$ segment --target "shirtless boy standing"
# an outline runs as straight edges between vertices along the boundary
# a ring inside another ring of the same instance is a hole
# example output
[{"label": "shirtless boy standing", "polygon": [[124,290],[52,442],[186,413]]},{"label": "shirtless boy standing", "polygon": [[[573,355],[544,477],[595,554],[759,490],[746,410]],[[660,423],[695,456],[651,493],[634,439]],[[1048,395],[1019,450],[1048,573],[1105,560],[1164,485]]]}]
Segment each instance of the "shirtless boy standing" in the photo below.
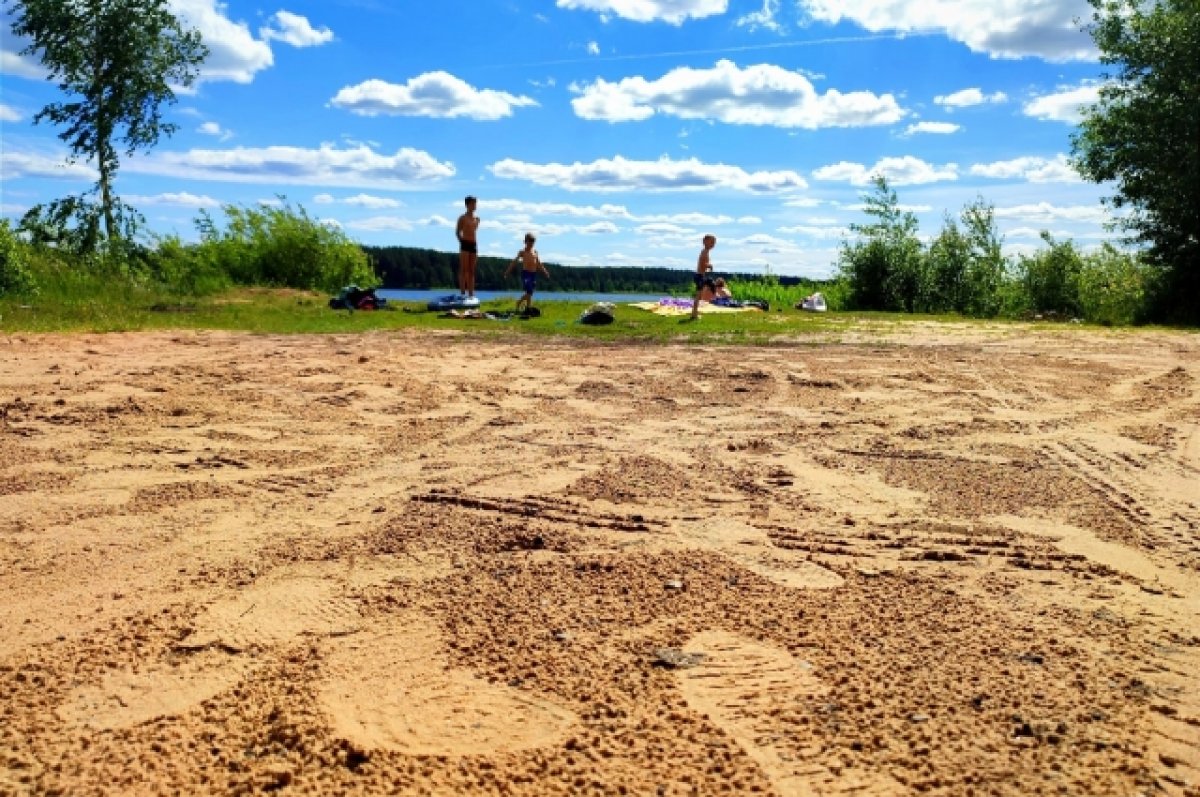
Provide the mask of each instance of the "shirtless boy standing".
[{"label": "shirtless boy standing", "polygon": [[696,290],[692,309],[691,319],[696,320],[699,316],[699,304],[706,279],[709,279],[709,274],[712,270],[710,259],[710,251],[716,244],[716,237],[710,234],[703,237],[703,248],[698,258],[697,269],[694,280]]},{"label": "shirtless boy standing", "polygon": [[524,247],[514,258],[504,273],[506,278],[519,261],[522,265],[521,275],[524,294],[516,305],[517,312],[528,312],[536,285],[536,279],[539,269],[546,277],[550,276],[533,246],[536,240],[532,233],[527,233],[524,240]]},{"label": "shirtless boy standing", "polygon": [[460,294],[473,297],[475,293],[475,278],[478,249],[477,245],[476,234],[480,221],[475,215],[477,200],[475,196],[466,196],[465,201],[466,211],[458,219],[456,227],[456,234],[460,247],[460,268],[458,278],[458,286],[460,290]]}]

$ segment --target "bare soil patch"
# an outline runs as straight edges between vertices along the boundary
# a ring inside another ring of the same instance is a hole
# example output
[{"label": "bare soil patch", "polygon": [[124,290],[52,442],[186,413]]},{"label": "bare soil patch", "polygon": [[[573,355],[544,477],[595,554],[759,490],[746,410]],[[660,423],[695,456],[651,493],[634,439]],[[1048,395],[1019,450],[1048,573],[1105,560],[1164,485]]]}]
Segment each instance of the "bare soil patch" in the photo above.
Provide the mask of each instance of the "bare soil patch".
[{"label": "bare soil patch", "polygon": [[1058,795],[1200,794],[1200,336],[1179,333],[904,325],[835,344],[734,348],[662,347],[398,332],[345,336],[266,336],[209,332],[0,338],[0,755],[0,794],[247,793],[277,789],[292,794],[827,794]]}]

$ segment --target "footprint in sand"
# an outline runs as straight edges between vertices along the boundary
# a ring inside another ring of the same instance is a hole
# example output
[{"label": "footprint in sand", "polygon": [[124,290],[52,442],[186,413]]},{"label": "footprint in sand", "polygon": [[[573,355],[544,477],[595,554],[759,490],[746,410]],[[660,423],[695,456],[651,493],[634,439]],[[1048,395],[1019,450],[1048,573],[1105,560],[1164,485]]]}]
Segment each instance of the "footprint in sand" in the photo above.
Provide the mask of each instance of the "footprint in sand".
[{"label": "footprint in sand", "polygon": [[153,663],[143,669],[108,674],[99,684],[78,686],[59,708],[59,713],[66,722],[99,729],[130,727],[154,719],[181,714],[239,682],[252,664],[247,658],[230,655],[253,647],[285,643],[302,634],[334,636],[358,631],[362,621],[355,603],[341,595],[339,584],[327,578],[295,577],[257,584],[228,601],[216,603],[198,619],[195,630],[176,647],[183,653],[176,661]]},{"label": "footprint in sand", "polygon": [[293,577],[254,585],[231,600],[216,604],[198,619],[195,630],[179,645],[183,649],[199,649],[215,646],[233,652],[239,652],[251,647],[283,643],[303,634],[333,636],[353,633],[361,628],[362,620],[355,601],[343,595],[341,585],[332,579]]},{"label": "footprint in sand", "polygon": [[445,661],[436,631],[419,618],[412,618],[408,626],[368,636],[362,635],[332,640],[319,696],[335,734],[365,749],[393,750],[411,754],[458,756],[504,752],[550,745],[565,737],[578,720],[571,711],[513,688],[490,684]]},{"label": "footprint in sand", "polygon": [[59,715],[66,723],[99,730],[126,728],[163,717],[179,715],[202,702],[235,685],[244,675],[248,665],[217,651],[205,651],[182,660],[177,666],[161,664],[135,672],[124,671],[108,674],[99,685],[87,685],[75,689],[58,709]]},{"label": "footprint in sand", "polygon": [[760,767],[780,795],[849,794],[881,797],[906,792],[903,786],[885,774],[842,769],[837,775],[820,763],[820,750],[815,742],[806,745],[790,727],[786,727],[776,718],[780,710],[820,701],[828,690],[810,669],[793,658],[787,651],[727,632],[715,631],[695,635],[684,649],[706,656],[699,666],[679,671],[680,688],[690,707],[706,716],[739,744]]}]

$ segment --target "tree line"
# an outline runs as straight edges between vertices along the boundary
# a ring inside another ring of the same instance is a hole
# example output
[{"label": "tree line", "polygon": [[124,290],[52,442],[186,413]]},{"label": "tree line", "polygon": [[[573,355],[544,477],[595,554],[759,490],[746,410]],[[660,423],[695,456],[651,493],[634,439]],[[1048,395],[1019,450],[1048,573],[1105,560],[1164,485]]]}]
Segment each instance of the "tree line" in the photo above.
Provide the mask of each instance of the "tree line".
[{"label": "tree line", "polygon": [[[546,262],[551,278],[543,283],[544,289],[572,292],[668,293],[693,290],[692,271],[659,267],[624,267],[568,266]],[[382,287],[398,289],[428,289],[454,286],[459,265],[459,253],[400,246],[362,246],[369,257]],[[512,289],[517,283],[515,277],[504,278],[503,274],[511,259],[480,256],[477,262],[476,287],[481,290],[495,291]],[[757,274],[730,274],[733,279],[754,280]]]}]

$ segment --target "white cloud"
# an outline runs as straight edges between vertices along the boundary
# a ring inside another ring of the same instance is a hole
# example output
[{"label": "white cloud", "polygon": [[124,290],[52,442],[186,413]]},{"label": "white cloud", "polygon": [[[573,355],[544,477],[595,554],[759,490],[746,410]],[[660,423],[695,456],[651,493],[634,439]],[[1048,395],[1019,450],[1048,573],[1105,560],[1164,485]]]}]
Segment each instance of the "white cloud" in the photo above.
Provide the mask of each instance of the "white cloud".
[{"label": "white cloud", "polygon": [[1068,182],[1081,182],[1082,178],[1071,165],[1067,157],[1061,153],[1050,159],[1033,156],[1027,156],[1004,161],[973,165],[968,169],[970,175],[996,179],[1021,179],[1035,183]]},{"label": "white cloud", "polygon": [[719,215],[691,212],[692,213],[653,214],[635,217],[639,221],[649,223],[663,223],[681,225],[687,225],[693,227],[705,227],[729,224],[735,221],[732,217],[725,215]]},{"label": "white cloud", "polygon": [[1090,19],[1091,10],[1086,0],[938,0],[913,1],[907,0],[799,0],[799,5],[815,19],[833,24],[849,20],[872,32],[890,31],[909,32],[942,32],[951,39],[963,43],[973,51],[1000,58],[1040,57],[1050,61],[1095,60],[1096,52],[1089,36],[1078,27],[1077,19]]},{"label": "white cloud", "polygon": [[555,202],[532,202],[509,199],[486,200],[479,201],[479,213],[512,211],[530,216],[559,215],[584,218],[608,218],[631,219],[632,215],[624,206],[608,204],[597,206],[585,206]]},{"label": "white cloud", "polygon": [[957,132],[961,129],[960,125],[953,123],[929,121],[923,121],[909,125],[904,132],[904,135],[909,136],[924,133],[945,135]]},{"label": "white cloud", "polygon": [[395,199],[364,194],[358,194],[358,195],[346,198],[343,202],[348,205],[374,209],[403,207],[403,203]]},{"label": "white cloud", "polygon": [[70,163],[65,155],[53,156],[27,152],[16,152],[6,149],[0,152],[0,179],[5,181],[22,178],[49,178],[94,181],[98,176],[95,168],[83,163]]},{"label": "white cloud", "polygon": [[752,32],[760,28],[777,32],[782,32],[782,25],[778,22],[776,17],[779,9],[779,0],[763,0],[763,6],[759,11],[749,13],[739,18],[734,25],[738,27],[745,27]]},{"label": "white cloud", "polygon": [[226,17],[227,6],[217,0],[170,0],[170,9],[185,27],[197,28],[210,52],[200,71],[200,81],[231,81],[244,84],[252,82],[256,73],[273,65],[273,54],[268,43],[255,38],[246,23],[233,21]]},{"label": "white cloud", "polygon": [[21,113],[16,109],[4,103],[0,103],[0,122],[7,122],[12,123],[21,121],[23,117]]},{"label": "white cloud", "polygon": [[317,204],[335,204],[339,202],[346,205],[376,209],[404,207],[404,203],[394,199],[366,194],[360,194],[339,200],[329,193],[322,193],[313,196],[313,202]]},{"label": "white cloud", "polygon": [[[27,40],[12,39],[6,23],[5,38],[5,44],[13,47],[12,52],[5,48],[0,51],[0,73],[33,80],[41,81],[48,79],[48,73],[37,60],[17,55],[26,46]],[[0,18],[0,22],[8,22]]]},{"label": "white cloud", "polygon": [[571,100],[576,114],[584,119],[614,122],[642,120],[658,113],[689,119],[713,119],[731,124],[758,125],[811,129],[892,124],[907,115],[890,94],[878,95],[863,91],[843,93],[833,89],[819,95],[806,75],[768,64],[753,65],[742,69],[730,60],[719,60],[712,69],[676,68],[657,80],[648,81],[640,76],[622,79],[614,84],[599,78],[594,83],[571,87],[579,96]]},{"label": "white cloud", "polygon": [[599,221],[577,228],[578,233],[584,235],[597,235],[616,234],[620,232],[620,228],[615,223],[604,221]]},{"label": "white cloud", "polygon": [[605,16],[611,14],[624,19],[639,22],[663,21],[673,25],[679,25],[689,18],[697,19],[725,13],[727,6],[727,0],[557,0],[556,4],[559,8],[595,11]]},{"label": "white cloud", "polygon": [[307,18],[281,9],[270,18],[271,25],[260,28],[260,34],[264,40],[278,40],[296,47],[320,46],[333,40],[335,34],[328,28],[313,29]]},{"label": "white cloud", "polygon": [[589,55],[599,55],[601,50],[599,44],[594,41],[589,41],[586,46],[586,50]]},{"label": "white cloud", "polygon": [[332,105],[362,116],[393,115],[445,118],[466,117],[482,120],[493,120],[511,116],[513,108],[539,105],[534,99],[488,89],[476,89],[460,79],[443,71],[435,71],[420,75],[401,85],[373,78],[356,85],[342,88],[331,101]]},{"label": "white cloud", "polygon": [[209,121],[201,124],[196,130],[202,134],[215,137],[222,141],[226,141],[234,137],[232,131],[223,128],[216,122]]},{"label": "white cloud", "polygon": [[883,175],[892,186],[925,184],[942,181],[952,181],[958,178],[958,166],[952,163],[935,166],[912,156],[882,158],[873,166],[844,161],[814,170],[813,175],[816,179],[847,182],[857,186],[868,186],[875,175]]},{"label": "white cloud", "polygon": [[809,238],[822,240],[839,239],[848,234],[848,227],[841,225],[834,225],[799,225],[779,227],[777,231],[787,234],[801,235]]},{"label": "white cloud", "polygon": [[344,226],[348,229],[372,232],[395,231],[407,231],[412,230],[414,226],[412,222],[406,219],[390,216],[378,216],[346,222]]},{"label": "white cloud", "polygon": [[588,190],[604,192],[627,191],[693,191],[723,189],[755,193],[774,193],[807,187],[803,177],[792,170],[747,172],[739,167],[722,164],[705,164],[696,159],[676,160],[664,157],[656,161],[636,161],[617,156],[612,159],[603,159],[584,164],[533,164],[506,158],[487,168],[498,178],[525,180],[540,185],[549,185],[572,191]]},{"label": "white cloud", "polygon": [[317,149],[277,146],[263,148],[195,149],[184,152],[156,153],[146,157],[130,159],[124,167],[129,172],[196,179],[269,184],[289,184],[376,188],[400,188],[450,177],[456,173],[451,164],[438,161],[426,152],[409,148],[398,149],[393,155],[380,154],[365,146],[342,149],[324,143]]},{"label": "white cloud", "polygon": [[1057,121],[1075,125],[1081,121],[1083,107],[1096,103],[1099,98],[1099,85],[1095,83],[1086,83],[1077,87],[1063,89],[1057,92],[1035,98],[1023,106],[1023,113],[1027,116],[1044,120]]},{"label": "white cloud", "polygon": [[933,99],[936,104],[949,108],[956,108],[969,107],[984,104],[996,104],[1006,102],[1008,98],[1004,92],[999,91],[986,95],[978,88],[973,87],[954,92],[948,95],[938,95]]},{"label": "white cloud", "polygon": [[1026,222],[1041,222],[1066,221],[1102,224],[1111,218],[1107,210],[1101,205],[1088,205],[1056,206],[1046,202],[1007,207],[998,207],[994,209],[994,216],[998,219],[1013,219]]},{"label": "white cloud", "polygon": [[642,235],[659,236],[671,235],[674,236],[691,236],[693,232],[692,228],[685,226],[663,222],[653,222],[640,225],[636,228],[636,232]]},{"label": "white cloud", "polygon": [[150,196],[144,195],[128,195],[122,198],[137,206],[141,205],[164,206],[177,206],[195,208],[214,208],[222,206],[219,201],[206,195],[197,195],[185,192],[165,193]]}]

